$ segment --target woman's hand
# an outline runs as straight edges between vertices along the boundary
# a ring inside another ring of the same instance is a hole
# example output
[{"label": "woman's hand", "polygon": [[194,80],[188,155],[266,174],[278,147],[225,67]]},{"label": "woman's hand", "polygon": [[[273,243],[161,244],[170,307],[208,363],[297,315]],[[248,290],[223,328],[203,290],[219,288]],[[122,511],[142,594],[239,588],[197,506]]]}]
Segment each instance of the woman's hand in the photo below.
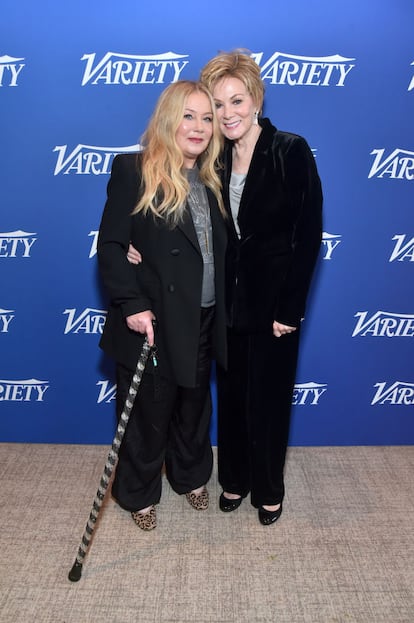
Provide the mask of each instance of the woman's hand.
[{"label": "woman's hand", "polygon": [[289,334],[295,331],[296,331],[296,327],[294,327],[286,325],[279,323],[275,320],[273,323],[273,335],[276,337],[280,337],[284,335]]},{"label": "woman's hand", "polygon": [[136,265],[142,262],[142,257],[139,251],[135,249],[135,248],[131,243],[128,248],[127,257],[128,261],[132,264]]},{"label": "woman's hand", "polygon": [[146,335],[150,346],[154,346],[154,330],[153,321],[155,321],[155,317],[151,310],[147,310],[126,317],[126,321],[128,328],[136,332]]}]

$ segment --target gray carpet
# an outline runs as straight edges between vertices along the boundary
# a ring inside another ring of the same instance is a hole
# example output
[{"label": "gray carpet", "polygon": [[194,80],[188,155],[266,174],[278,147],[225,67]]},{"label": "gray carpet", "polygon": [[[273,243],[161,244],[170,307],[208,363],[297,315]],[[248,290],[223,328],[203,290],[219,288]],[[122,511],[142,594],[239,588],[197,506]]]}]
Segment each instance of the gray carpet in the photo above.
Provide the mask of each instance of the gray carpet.
[{"label": "gray carpet", "polygon": [[211,507],[202,513],[191,509],[183,496],[176,496],[165,481],[161,503],[157,508],[158,528],[147,534],[138,529],[129,516],[107,495],[79,583],[69,583],[67,576],[76,555],[109,449],[105,446],[0,444],[1,530],[0,622],[8,623],[126,623],[135,622],[222,623],[414,623],[414,446],[390,447],[290,448],[286,472],[287,491],[282,518],[274,526],[260,526],[256,512],[246,500],[236,512],[226,515],[219,511],[216,500],[220,491],[214,473],[209,485]]}]

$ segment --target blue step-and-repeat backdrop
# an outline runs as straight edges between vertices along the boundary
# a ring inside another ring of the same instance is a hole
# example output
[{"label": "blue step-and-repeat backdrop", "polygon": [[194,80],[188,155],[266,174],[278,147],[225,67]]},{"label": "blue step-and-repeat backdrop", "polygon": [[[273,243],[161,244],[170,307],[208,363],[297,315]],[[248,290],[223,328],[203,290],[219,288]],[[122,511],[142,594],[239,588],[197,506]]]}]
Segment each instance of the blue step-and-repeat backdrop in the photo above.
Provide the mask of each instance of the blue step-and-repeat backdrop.
[{"label": "blue step-and-repeat backdrop", "polygon": [[[0,442],[109,443],[115,430],[113,365],[97,347],[108,305],[97,272],[96,239],[113,157],[116,153],[135,150],[158,96],[168,84],[181,78],[196,79],[203,64],[219,51],[247,47],[261,68],[266,88],[265,114],[281,129],[305,135],[314,153],[324,188],[324,238],[310,299],[293,402],[291,445],[414,444],[414,377],[413,354],[414,320],[414,3],[410,0],[289,1],[263,0],[259,3],[211,0],[207,3],[161,0],[153,2],[61,1],[3,0],[0,27]],[[212,425],[212,442],[216,443],[215,416]]]}]

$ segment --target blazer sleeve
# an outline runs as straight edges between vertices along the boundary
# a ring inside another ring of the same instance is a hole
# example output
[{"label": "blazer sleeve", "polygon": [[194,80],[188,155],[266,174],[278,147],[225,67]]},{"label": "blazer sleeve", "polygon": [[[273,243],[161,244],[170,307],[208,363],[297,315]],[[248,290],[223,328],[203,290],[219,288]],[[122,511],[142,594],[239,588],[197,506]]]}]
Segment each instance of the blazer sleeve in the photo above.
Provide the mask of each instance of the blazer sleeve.
[{"label": "blazer sleeve", "polygon": [[119,155],[114,158],[110,179],[107,188],[107,198],[104,209],[99,230],[97,248],[99,270],[106,290],[109,295],[111,304],[120,307],[124,318],[135,313],[151,309],[151,302],[140,289],[136,274],[136,266],[128,262],[127,252],[131,237],[132,211],[137,202],[140,179],[136,164],[136,155]]},{"label": "blazer sleeve", "polygon": [[296,135],[284,157],[284,167],[285,179],[295,216],[293,231],[291,260],[283,283],[274,317],[276,321],[292,326],[297,326],[305,315],[306,299],[320,248],[322,236],[322,205],[323,199],[320,179],[317,170],[314,157],[306,141],[301,137]]}]

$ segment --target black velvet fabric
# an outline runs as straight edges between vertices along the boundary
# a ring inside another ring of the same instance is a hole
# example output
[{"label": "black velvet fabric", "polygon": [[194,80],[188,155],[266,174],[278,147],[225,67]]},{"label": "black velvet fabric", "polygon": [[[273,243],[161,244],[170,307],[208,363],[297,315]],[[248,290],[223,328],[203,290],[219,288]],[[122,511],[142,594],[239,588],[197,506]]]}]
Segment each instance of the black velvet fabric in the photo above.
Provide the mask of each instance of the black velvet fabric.
[{"label": "black velvet fabric", "polygon": [[284,467],[289,431],[292,394],[296,369],[299,338],[299,330],[280,339],[261,333],[248,335],[235,333],[229,329],[228,337],[229,371],[217,366],[217,379],[219,412],[218,419],[218,459],[219,481],[224,491],[247,496],[250,491],[252,506],[277,504],[284,499]]},{"label": "black velvet fabric", "polygon": [[[241,237],[237,236],[231,214],[228,188],[232,167],[232,144],[227,142],[224,153],[224,197],[228,216],[228,243],[226,261],[226,305],[228,328],[228,372],[219,365],[217,373],[218,401],[218,433],[219,481],[226,492],[247,496],[250,491],[252,506],[271,505],[282,502],[284,494],[284,467],[290,427],[291,407],[297,364],[301,321],[305,314],[307,295],[320,247],[322,231],[322,190],[313,155],[305,139],[295,134],[278,131],[266,118],[260,121],[262,130],[254,151],[240,203],[238,221]],[[295,332],[278,338],[274,337],[272,327],[274,321],[298,328]]]},{"label": "black velvet fabric", "polygon": [[302,137],[277,130],[267,119],[263,119],[261,134],[256,145],[241,200],[238,217],[241,239],[237,237],[230,213],[228,189],[232,165],[232,144],[227,142],[224,154],[224,196],[229,215],[229,225],[226,264],[226,281],[228,322],[235,330],[247,332],[268,331],[274,320],[296,327],[304,315],[308,289],[320,247],[322,231],[322,191],[314,157],[306,141]]}]

